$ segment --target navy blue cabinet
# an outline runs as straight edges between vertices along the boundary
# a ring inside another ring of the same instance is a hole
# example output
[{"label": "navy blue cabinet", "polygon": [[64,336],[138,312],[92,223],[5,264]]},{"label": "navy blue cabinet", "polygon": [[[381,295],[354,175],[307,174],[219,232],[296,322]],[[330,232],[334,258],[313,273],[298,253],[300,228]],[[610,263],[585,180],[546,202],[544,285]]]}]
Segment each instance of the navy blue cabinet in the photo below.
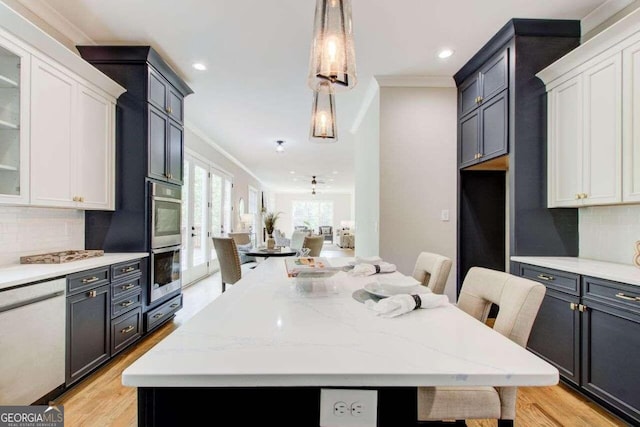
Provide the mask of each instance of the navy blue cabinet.
[{"label": "navy blue cabinet", "polygon": [[640,360],[637,356],[640,351],[640,287],[525,264],[521,264],[519,269],[520,275],[545,284],[547,292],[531,332],[528,344],[528,349],[557,367],[563,380],[612,409],[617,413],[635,424],[640,422]]}]

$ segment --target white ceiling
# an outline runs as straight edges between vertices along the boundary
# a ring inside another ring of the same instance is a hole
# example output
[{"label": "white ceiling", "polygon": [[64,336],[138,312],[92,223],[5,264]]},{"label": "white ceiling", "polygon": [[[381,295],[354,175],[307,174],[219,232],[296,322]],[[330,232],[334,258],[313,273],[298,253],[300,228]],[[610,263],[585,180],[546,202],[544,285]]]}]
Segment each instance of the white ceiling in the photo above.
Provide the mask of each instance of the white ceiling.
[{"label": "white ceiling", "polygon": [[[368,86],[374,75],[406,75],[451,76],[498,30],[511,18],[538,18],[581,19],[605,0],[394,0],[353,0],[353,22],[359,82],[353,91],[337,94],[339,141],[335,144],[313,144],[308,141],[311,100],[312,95],[306,82],[315,0],[152,0],[21,0],[23,4],[45,1],[90,38],[99,44],[149,44],[159,51],[196,92],[186,100],[186,119],[244,164],[268,186],[275,190],[310,190],[310,183],[293,182],[292,170],[299,176],[321,175],[335,180],[319,187],[324,191],[353,191],[354,139],[349,132],[361,106]],[[455,49],[455,55],[446,61],[435,55],[443,46]],[[275,147],[277,138],[286,141],[284,154],[276,154]],[[190,67],[194,61],[207,64],[208,71],[199,72]]]}]

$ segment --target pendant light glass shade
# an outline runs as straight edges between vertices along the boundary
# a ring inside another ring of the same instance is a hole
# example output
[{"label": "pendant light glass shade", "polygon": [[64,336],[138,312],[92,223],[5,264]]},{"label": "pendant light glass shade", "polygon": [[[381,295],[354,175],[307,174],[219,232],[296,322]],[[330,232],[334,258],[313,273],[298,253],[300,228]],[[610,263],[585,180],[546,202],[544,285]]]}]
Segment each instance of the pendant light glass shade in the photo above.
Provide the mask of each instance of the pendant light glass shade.
[{"label": "pendant light glass shade", "polygon": [[331,84],[325,81],[318,84],[317,90],[314,91],[312,109],[312,114],[310,138],[315,142],[337,142],[337,130],[335,108],[335,100]]},{"label": "pendant light glass shade", "polygon": [[315,91],[319,82],[324,81],[332,83],[337,90],[348,90],[354,87],[357,82],[354,45],[352,30],[351,5],[351,0],[317,0],[314,25],[314,34],[312,42],[308,81],[310,88]]}]

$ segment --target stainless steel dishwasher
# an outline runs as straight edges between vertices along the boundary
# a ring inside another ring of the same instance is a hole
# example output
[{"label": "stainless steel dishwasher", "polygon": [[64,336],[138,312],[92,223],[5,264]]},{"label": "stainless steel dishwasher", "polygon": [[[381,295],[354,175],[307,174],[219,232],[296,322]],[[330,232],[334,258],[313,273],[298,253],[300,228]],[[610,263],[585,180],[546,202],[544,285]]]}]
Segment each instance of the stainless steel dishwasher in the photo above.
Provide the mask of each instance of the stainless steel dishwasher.
[{"label": "stainless steel dishwasher", "polygon": [[65,382],[65,335],[66,303],[65,298],[66,278],[59,279],[0,290],[0,405],[27,405],[32,403],[54,390]]}]

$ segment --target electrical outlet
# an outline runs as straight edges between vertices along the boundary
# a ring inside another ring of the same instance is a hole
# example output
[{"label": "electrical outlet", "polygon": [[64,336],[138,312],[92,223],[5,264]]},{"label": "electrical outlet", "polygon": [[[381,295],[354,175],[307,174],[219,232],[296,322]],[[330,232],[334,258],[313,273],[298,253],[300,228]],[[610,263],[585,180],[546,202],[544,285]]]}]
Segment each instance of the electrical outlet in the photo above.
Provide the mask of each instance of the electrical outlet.
[{"label": "electrical outlet", "polygon": [[373,390],[345,389],[321,389],[320,402],[320,427],[340,427],[344,426],[351,427],[375,427],[377,423],[377,391]]}]

